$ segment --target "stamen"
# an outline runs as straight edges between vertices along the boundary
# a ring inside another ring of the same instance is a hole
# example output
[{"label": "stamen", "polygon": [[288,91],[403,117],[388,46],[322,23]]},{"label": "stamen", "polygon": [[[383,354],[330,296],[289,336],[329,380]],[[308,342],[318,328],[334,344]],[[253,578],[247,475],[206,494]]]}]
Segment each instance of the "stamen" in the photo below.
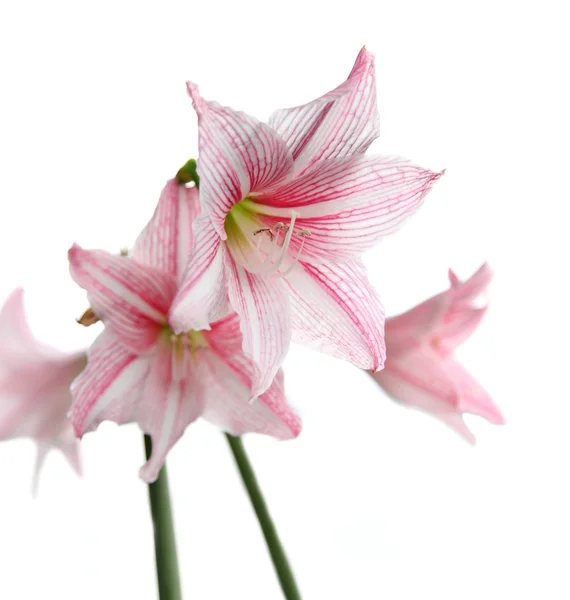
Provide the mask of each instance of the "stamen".
[{"label": "stamen", "polygon": [[[305,235],[298,236],[302,238],[302,240],[296,256],[291,264],[283,273],[279,273],[277,276],[281,278],[287,276],[293,269],[298,262],[304,245],[305,237],[307,237],[306,233]],[[312,235],[310,233],[310,231],[308,235]]]}]

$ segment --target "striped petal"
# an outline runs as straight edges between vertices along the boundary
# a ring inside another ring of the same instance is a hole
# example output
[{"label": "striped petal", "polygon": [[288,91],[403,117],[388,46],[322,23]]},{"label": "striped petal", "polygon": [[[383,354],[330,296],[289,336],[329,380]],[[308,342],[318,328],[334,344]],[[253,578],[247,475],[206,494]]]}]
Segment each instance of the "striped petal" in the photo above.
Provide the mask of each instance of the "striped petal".
[{"label": "striped petal", "polygon": [[363,154],[379,135],[379,116],[376,104],[376,81],[373,55],[363,47],[357,58],[353,68],[346,81],[336,88],[323,96],[305,105],[276,111],[269,119],[269,123],[286,142],[295,160],[295,171],[301,171],[317,161],[356,154]]},{"label": "striped petal", "polygon": [[340,264],[322,265],[299,264],[285,279],[288,286],[291,299],[293,319],[293,340],[341,359],[349,361],[361,368],[374,371],[382,368],[385,357],[384,332],[384,310],[377,295],[368,280],[365,269],[360,261],[356,260]]},{"label": "striped petal", "polygon": [[138,356],[122,345],[112,333],[105,329],[99,336],[89,350],[87,367],[75,380],[70,388],[73,400],[70,416],[76,435],[81,438],[86,432],[94,430],[103,420],[110,420],[120,424],[136,421],[136,406],[141,396],[149,367],[149,359]]},{"label": "striped petal", "polygon": [[238,314],[233,314],[214,324],[207,336],[209,347],[213,356],[209,360],[211,378],[207,386],[208,394],[203,417],[236,436],[249,432],[262,433],[280,439],[289,439],[297,436],[301,430],[301,423],[299,418],[288,404],[285,397],[283,371],[279,370],[271,386],[252,403],[248,403],[254,372],[252,361],[242,352],[242,339]]},{"label": "striped petal", "polygon": [[182,357],[175,353],[167,346],[160,348],[154,359],[137,412],[139,423],[144,432],[150,435],[152,440],[152,452],[149,460],[140,470],[140,477],[148,483],[156,480],[169,451],[182,435],[186,427],[200,416],[204,406],[205,390],[204,386],[206,381],[204,369],[199,362],[192,361],[191,355],[185,353]]},{"label": "striped petal", "polygon": [[68,253],[71,274],[76,283],[86,290],[92,306],[95,312],[124,345],[137,352],[143,351],[154,343],[161,326],[165,324],[168,311],[176,290],[176,281],[171,275],[150,267],[128,258],[97,250],[87,251],[74,244]]},{"label": "striped petal", "polygon": [[284,359],[290,344],[291,334],[291,323],[290,308],[286,286],[283,281],[275,277],[253,275],[237,264],[228,255],[228,291],[230,303],[240,318],[240,327],[243,339],[243,350],[253,363],[251,398],[256,398],[268,389]]},{"label": "striped petal", "polygon": [[168,181],[162,192],[157,206],[153,216],[136,241],[133,251],[133,257],[140,262],[165,272],[180,280],[184,272],[189,256],[194,244],[193,224],[200,211],[200,204],[198,188],[180,185],[175,179]]},{"label": "striped petal", "polygon": [[210,324],[225,316],[229,311],[226,287],[226,272],[224,264],[224,257],[225,249],[219,237],[208,220],[204,219],[197,219],[195,227],[195,243],[194,250],[188,261],[185,273],[177,294],[172,304],[168,320],[170,325],[176,333],[192,329],[197,330],[205,330],[210,329]]},{"label": "striped petal", "polygon": [[255,210],[276,222],[290,217],[293,211],[297,214],[296,227],[311,232],[310,236],[292,237],[291,252],[298,251],[303,243],[301,258],[308,261],[345,260],[359,256],[383,237],[395,231],[419,208],[432,185],[442,175],[418,167],[402,159],[388,159],[380,157],[348,157],[328,160],[314,165],[301,176],[275,190],[255,196]]},{"label": "striped petal", "polygon": [[224,228],[224,220],[231,207],[243,199],[252,191],[261,190],[274,184],[285,177],[292,169],[293,160],[286,145],[270,127],[250,116],[215,103],[206,101],[201,97],[195,84],[187,83],[188,90],[198,117],[199,133],[199,152],[198,171],[201,183],[200,194],[204,208],[211,219],[215,229],[222,238],[226,239]]},{"label": "striped petal", "polygon": [[227,361],[210,355],[206,360],[209,367],[206,402],[203,417],[214,424],[233,435],[241,435],[252,432],[260,433],[281,439],[290,439],[298,436],[301,430],[301,421],[288,404],[284,395],[283,376],[282,370],[279,370],[271,386],[252,403],[248,402],[251,388],[252,362],[242,352]]}]

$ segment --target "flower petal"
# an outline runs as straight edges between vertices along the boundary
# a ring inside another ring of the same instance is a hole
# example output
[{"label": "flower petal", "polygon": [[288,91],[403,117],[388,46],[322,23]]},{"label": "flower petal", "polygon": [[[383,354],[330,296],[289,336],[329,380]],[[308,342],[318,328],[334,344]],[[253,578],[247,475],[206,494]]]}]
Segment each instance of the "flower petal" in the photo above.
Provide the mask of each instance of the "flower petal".
[{"label": "flower petal", "polygon": [[445,362],[445,367],[448,377],[453,381],[458,393],[459,401],[459,407],[461,411],[477,415],[484,418],[491,423],[499,425],[506,423],[503,416],[489,394],[473,376],[460,364],[454,360],[449,360]]},{"label": "flower petal", "polygon": [[136,407],[149,369],[149,359],[137,356],[122,345],[112,333],[106,329],[98,337],[89,350],[87,366],[72,384],[71,391],[73,402],[70,413],[70,418],[77,436],[81,437],[87,432],[95,429],[103,420],[110,420],[120,424],[127,423],[136,420]]},{"label": "flower petal", "polygon": [[136,241],[133,251],[133,257],[142,263],[168,273],[180,281],[194,243],[193,224],[200,211],[199,193],[197,187],[185,187],[173,179],[168,181],[162,192],[157,206],[153,216]]},{"label": "flower petal", "polygon": [[[301,430],[300,419],[287,403],[284,392],[283,373],[280,369],[271,386],[252,403],[249,402],[253,371],[251,361],[241,351],[232,357],[224,356],[223,358],[212,353],[204,353],[204,359],[209,367],[206,403],[202,417],[234,435],[240,435],[251,432],[261,433],[281,439],[290,439],[298,436]],[[222,347],[224,340],[220,340]]]},{"label": "flower petal", "polygon": [[418,351],[406,355],[405,361],[392,360],[389,355],[384,369],[372,375],[378,384],[394,399],[406,405],[422,410],[441,420],[458,433],[469,443],[475,443],[475,437],[464,422],[459,404],[459,398],[456,386],[443,366],[442,360],[434,353],[427,351]]},{"label": "flower petal", "polygon": [[201,97],[195,84],[188,82],[187,87],[198,117],[199,133],[199,152],[198,171],[201,183],[200,192],[203,205],[219,235],[225,240],[224,222],[226,215],[233,205],[245,198],[252,191],[261,190],[278,182],[292,170],[293,160],[286,145],[269,126],[242,112],[238,112],[214,102],[207,102]]},{"label": "flower petal", "polygon": [[379,135],[379,117],[376,104],[376,81],[373,55],[364,48],[360,52],[347,80],[335,89],[310,103],[292,108],[278,110],[270,116],[269,123],[286,142],[295,160],[295,170],[300,171],[317,161],[332,158],[356,154],[363,154]]},{"label": "flower petal", "polygon": [[172,276],[128,258],[97,250],[87,251],[75,245],[69,250],[70,271],[75,282],[86,290],[94,311],[123,344],[136,351],[142,351],[148,348],[155,340],[161,325],[165,324],[168,311],[176,290],[176,281]]},{"label": "flower petal", "polygon": [[293,211],[297,213],[296,228],[308,230],[310,234],[303,237],[293,236],[290,247],[292,253],[299,252],[303,243],[301,255],[302,260],[314,262],[325,260],[346,260],[357,257],[384,237],[398,229],[406,219],[418,209],[433,184],[441,175],[418,167],[402,159],[389,159],[378,157],[350,157],[329,160],[315,164],[301,176],[275,190],[254,196],[257,211],[276,220],[267,223],[270,227],[280,220],[290,218]]},{"label": "flower petal", "polygon": [[195,243],[194,250],[189,259],[181,285],[171,307],[168,319],[170,325],[176,333],[192,329],[197,330],[205,330],[210,329],[210,324],[226,315],[229,311],[226,287],[226,274],[224,262],[224,247],[209,221],[205,219],[197,219],[195,227]]},{"label": "flower petal", "polygon": [[453,306],[453,310],[459,310],[462,308],[472,308],[479,299],[485,294],[494,274],[488,264],[484,263],[467,281],[462,282],[450,268],[449,273],[449,278],[452,290]]},{"label": "flower petal", "polygon": [[255,398],[267,390],[271,384],[288,351],[291,337],[291,320],[290,307],[286,288],[282,280],[275,277],[253,275],[237,264],[228,254],[226,262],[228,274],[228,292],[231,305],[240,317],[240,327],[243,338],[243,351],[254,363],[253,368],[251,398]]},{"label": "flower petal", "polygon": [[376,293],[368,281],[365,269],[360,261],[355,260],[340,264],[314,265],[301,263],[285,278],[291,298],[293,321],[293,340],[341,359],[349,361],[361,368],[371,370],[381,369],[385,359],[384,330],[384,310]]},{"label": "flower petal", "polygon": [[387,352],[389,357],[395,357],[410,351],[427,342],[440,330],[450,303],[450,297],[449,292],[443,292],[427,300],[408,311],[400,315],[387,319],[385,328]]},{"label": "flower petal", "polygon": [[152,437],[152,452],[150,458],[140,470],[140,478],[149,483],[156,480],[168,452],[181,436],[188,425],[199,417],[203,408],[205,395],[203,366],[198,361],[190,366],[191,356],[186,353],[181,357],[171,351],[169,347],[161,348],[154,360],[138,410],[138,421],[143,431]]}]

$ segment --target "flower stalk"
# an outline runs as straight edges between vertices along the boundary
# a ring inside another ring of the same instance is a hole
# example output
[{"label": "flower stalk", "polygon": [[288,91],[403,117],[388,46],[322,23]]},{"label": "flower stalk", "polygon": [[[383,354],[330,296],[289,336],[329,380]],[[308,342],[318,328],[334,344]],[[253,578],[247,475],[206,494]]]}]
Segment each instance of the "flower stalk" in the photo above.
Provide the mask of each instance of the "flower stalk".
[{"label": "flower stalk", "polygon": [[[159,595],[159,600],[182,600],[176,545],[166,466],[165,464],[161,469],[157,480],[148,485],[150,507],[153,524],[157,580]],[[152,442],[150,436],[145,435],[144,440],[146,457],[149,461],[152,451]]]},{"label": "flower stalk", "polygon": [[252,466],[250,462],[240,437],[225,434],[232,452],[243,482],[259,522],[261,528],[285,598],[289,600],[301,600],[301,596],[297,587],[292,570],[290,566],[276,529],[267,507]]}]

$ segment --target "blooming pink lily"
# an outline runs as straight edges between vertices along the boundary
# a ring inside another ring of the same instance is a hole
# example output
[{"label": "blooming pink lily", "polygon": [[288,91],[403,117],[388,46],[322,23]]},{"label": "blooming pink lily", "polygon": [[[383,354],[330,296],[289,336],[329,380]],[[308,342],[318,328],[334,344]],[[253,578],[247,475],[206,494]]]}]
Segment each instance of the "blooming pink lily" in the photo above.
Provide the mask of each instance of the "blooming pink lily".
[{"label": "blooming pink lily", "polygon": [[88,366],[72,386],[73,402],[71,420],[78,436],[96,428],[102,420],[111,420],[120,424],[135,421],[153,438],[152,456],[140,471],[141,477],[148,482],[155,480],[169,450],[180,437],[188,424],[201,416],[236,435],[248,432],[260,432],[283,439],[295,437],[300,431],[300,421],[285,401],[282,372],[254,405],[248,403],[252,372],[251,364],[241,350],[242,342],[237,316],[231,313],[215,323],[206,331],[190,330],[174,335],[169,318],[169,311],[193,243],[192,224],[200,208],[197,188],[178,185],[173,179],[167,183],[153,217],[136,242],[132,259],[97,250],[88,251],[74,245],[69,252],[71,274],[75,281],[87,291],[94,312],[105,323],[105,329],[88,352]]},{"label": "blooming pink lily", "polygon": [[402,315],[387,319],[385,331],[388,357],[383,371],[373,374],[374,378],[387,393],[400,402],[422,409],[441,419],[473,444],[476,439],[463,420],[463,413],[472,413],[483,417],[494,424],[504,424],[504,419],[489,395],[481,386],[454,358],[454,350],[476,330],[488,307],[478,304],[492,277],[491,271],[486,263],[468,280],[462,283],[453,272],[449,270],[450,289],[433,297]]},{"label": "blooming pink lily", "polygon": [[67,416],[71,403],[70,384],[84,367],[86,361],[85,352],[70,354],[60,352],[37,341],[27,325],[23,303],[23,291],[20,287],[12,293],[0,312],[0,440],[4,440],[22,437],[31,437],[37,444],[38,448],[33,487],[36,491],[40,471],[48,451],[53,448],[60,450],[77,473],[81,473],[78,444]]},{"label": "blooming pink lily", "polygon": [[184,281],[173,304],[170,320],[175,330],[204,329],[228,309],[227,302],[239,314],[244,350],[256,365],[251,396],[262,393],[271,382],[293,339],[373,371],[381,368],[385,358],[383,309],[360,261],[360,254],[395,229],[419,207],[438,175],[400,159],[363,156],[379,132],[373,56],[363,48],[347,80],[331,92],[303,106],[277,111],[266,125],[245,114],[203,99],[194,83],[187,84],[199,123],[199,174],[204,216],[196,225],[197,242],[187,268]]}]

